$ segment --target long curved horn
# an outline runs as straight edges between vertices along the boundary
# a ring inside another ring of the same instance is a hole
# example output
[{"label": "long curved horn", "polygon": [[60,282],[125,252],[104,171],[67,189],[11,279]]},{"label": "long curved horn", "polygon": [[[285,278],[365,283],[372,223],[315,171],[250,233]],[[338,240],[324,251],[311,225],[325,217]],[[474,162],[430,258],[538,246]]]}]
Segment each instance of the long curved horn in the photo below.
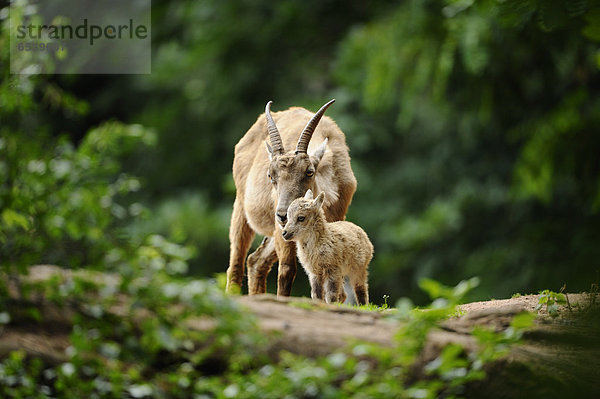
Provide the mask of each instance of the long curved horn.
[{"label": "long curved horn", "polygon": [[295,152],[296,154],[301,153],[306,153],[308,148],[309,143],[316,128],[326,110],[331,104],[335,102],[335,99],[332,99],[320,108],[317,112],[308,123],[304,129],[299,139]]},{"label": "long curved horn", "polygon": [[269,134],[272,148],[275,154],[283,154],[284,150],[280,134],[270,112],[270,107],[273,101],[269,101],[266,105],[265,109],[265,113],[267,121]]}]

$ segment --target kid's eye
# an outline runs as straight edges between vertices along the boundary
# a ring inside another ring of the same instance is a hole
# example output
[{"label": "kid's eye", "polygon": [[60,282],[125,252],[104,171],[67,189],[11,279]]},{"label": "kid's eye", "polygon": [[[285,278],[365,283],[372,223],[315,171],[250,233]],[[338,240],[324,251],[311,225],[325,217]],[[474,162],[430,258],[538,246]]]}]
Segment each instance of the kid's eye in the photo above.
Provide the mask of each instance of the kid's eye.
[{"label": "kid's eye", "polygon": [[310,170],[307,170],[306,172],[306,176],[308,177],[312,177],[314,175],[314,171]]},{"label": "kid's eye", "polygon": [[298,216],[297,221],[299,222],[303,222],[305,219],[305,217],[303,216]]}]

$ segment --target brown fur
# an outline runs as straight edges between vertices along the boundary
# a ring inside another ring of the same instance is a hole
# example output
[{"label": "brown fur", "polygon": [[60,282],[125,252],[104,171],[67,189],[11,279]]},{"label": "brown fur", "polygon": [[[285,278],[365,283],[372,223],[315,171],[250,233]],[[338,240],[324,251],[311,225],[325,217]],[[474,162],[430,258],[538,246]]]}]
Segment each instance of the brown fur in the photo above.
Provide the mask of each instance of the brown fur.
[{"label": "brown fur", "polygon": [[359,226],[347,221],[327,222],[322,207],[325,196],[323,192],[313,200],[313,193],[309,190],[304,198],[299,198],[293,201],[288,209],[287,215],[288,219],[282,233],[284,239],[296,242],[298,257],[308,276],[311,284],[311,295],[313,299],[324,299],[327,303],[344,301],[343,278],[347,277],[359,305],[363,305],[368,303],[367,267],[373,256],[373,246],[367,235]]},{"label": "brown fur", "polygon": [[[302,195],[309,189],[316,193],[325,192],[328,199],[324,205],[325,216],[329,222],[343,220],[356,188],[356,181],[350,165],[350,158],[343,133],[333,120],[324,115],[314,133],[306,154],[302,153],[295,155],[293,150],[305,125],[314,114],[303,108],[294,107],[284,111],[272,114],[280,133],[284,148],[289,151],[282,155],[275,155],[271,160],[264,144],[269,138],[265,114],[260,115],[257,120],[235,146],[233,166],[233,176],[236,188],[236,197],[230,225],[230,255],[227,290],[232,291],[233,285],[242,286],[244,271],[244,260],[255,233],[266,236],[264,242],[248,259],[248,274],[249,294],[265,293],[266,287],[266,278],[275,260],[279,259],[277,295],[289,295],[296,272],[296,252],[294,243],[284,241],[281,236],[281,225],[276,220],[276,211],[284,214],[291,202]],[[320,160],[314,153],[327,138],[327,150]],[[314,176],[308,179],[305,174],[308,168],[314,168]],[[268,174],[277,179],[277,184],[273,186]]]}]

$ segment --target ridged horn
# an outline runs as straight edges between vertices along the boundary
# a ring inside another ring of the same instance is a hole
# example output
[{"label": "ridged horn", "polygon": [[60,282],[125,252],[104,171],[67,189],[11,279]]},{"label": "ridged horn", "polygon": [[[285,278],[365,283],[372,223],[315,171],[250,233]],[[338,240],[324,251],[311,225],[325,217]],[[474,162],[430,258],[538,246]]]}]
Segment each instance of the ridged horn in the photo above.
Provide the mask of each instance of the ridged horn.
[{"label": "ridged horn", "polygon": [[308,146],[314,132],[317,126],[328,107],[336,101],[333,98],[319,109],[308,123],[300,136],[295,152],[296,154],[301,153],[307,153]]},{"label": "ridged horn", "polygon": [[272,149],[275,154],[283,154],[284,150],[280,134],[270,112],[270,107],[273,101],[269,101],[266,105],[265,109],[265,113],[267,121],[269,135]]}]

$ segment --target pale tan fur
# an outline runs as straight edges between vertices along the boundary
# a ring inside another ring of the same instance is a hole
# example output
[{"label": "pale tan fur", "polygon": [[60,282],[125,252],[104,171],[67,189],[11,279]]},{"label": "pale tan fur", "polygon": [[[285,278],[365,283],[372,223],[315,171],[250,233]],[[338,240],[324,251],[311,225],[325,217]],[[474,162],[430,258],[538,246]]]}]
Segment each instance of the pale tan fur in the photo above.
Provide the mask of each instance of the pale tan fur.
[{"label": "pale tan fur", "polygon": [[343,288],[343,277],[347,278],[360,306],[368,303],[367,269],[373,255],[373,246],[365,232],[359,226],[347,221],[327,222],[322,208],[325,194],[321,192],[315,200],[312,193],[309,189],[304,198],[298,198],[291,203],[287,212],[287,222],[282,233],[285,240],[295,241],[297,245],[297,254],[303,267],[308,275],[311,286],[311,298],[316,299],[324,299],[327,303],[336,302],[343,302],[346,297]]},{"label": "pale tan fur", "polygon": [[[291,287],[296,274],[296,250],[293,242],[287,242],[282,239],[280,221],[276,222],[276,211],[284,215],[290,203],[310,189],[317,193],[325,192],[328,196],[323,208],[328,221],[343,220],[356,188],[356,181],[350,165],[350,158],[344,135],[332,119],[324,116],[318,124],[306,153],[295,154],[294,149],[303,129],[314,114],[303,108],[294,107],[284,111],[271,114],[279,130],[284,149],[288,151],[281,155],[270,156],[265,146],[269,139],[265,114],[260,115],[257,120],[235,146],[233,166],[233,176],[236,188],[236,194],[230,226],[230,254],[227,290],[232,291],[234,285],[241,287],[244,273],[244,260],[256,232],[266,237],[256,251],[248,257],[248,294],[257,294],[266,292],[266,278],[274,261],[279,260],[277,295],[290,295]],[[315,175],[309,178],[306,174],[310,168]],[[272,183],[269,175],[276,180],[276,184]]]}]

